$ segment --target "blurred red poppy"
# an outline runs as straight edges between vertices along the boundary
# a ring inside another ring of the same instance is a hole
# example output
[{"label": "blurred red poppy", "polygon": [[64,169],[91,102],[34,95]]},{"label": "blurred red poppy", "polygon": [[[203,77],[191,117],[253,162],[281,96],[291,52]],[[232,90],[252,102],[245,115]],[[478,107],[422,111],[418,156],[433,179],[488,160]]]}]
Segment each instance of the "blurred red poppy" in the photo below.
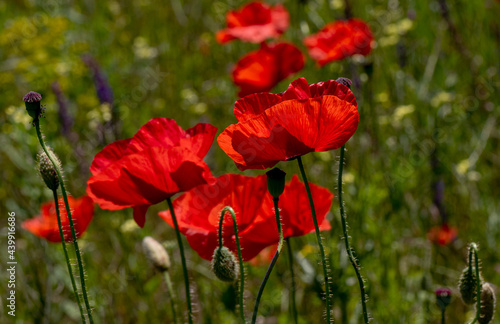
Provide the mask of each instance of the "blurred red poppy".
[{"label": "blurred red poppy", "polygon": [[256,43],[260,43],[269,38],[275,38],[280,36],[289,26],[289,15],[286,9],[281,5],[271,6],[267,4],[258,2],[252,2],[235,11],[229,11],[226,16],[227,28],[216,33],[216,37],[217,41],[222,44],[237,39],[247,42]]},{"label": "blurred red poppy", "polygon": [[303,77],[291,83],[287,90],[281,94],[259,93],[246,96],[235,103],[234,113],[239,122],[228,127],[220,134],[217,140],[220,147],[235,163],[240,170],[270,168],[280,161],[286,161],[314,151],[326,151],[339,148],[345,144],[357,129],[359,118],[356,101],[349,87],[332,80],[309,85]]},{"label": "blurred red poppy", "polygon": [[[204,259],[211,260],[214,251],[218,244],[218,227],[221,210],[226,206],[231,206],[236,214],[243,259],[250,260],[266,247],[278,243],[278,233],[272,198],[267,191],[267,181],[265,175],[254,177],[232,174],[227,174],[217,178],[217,182],[214,186],[204,185],[185,193],[173,202],[174,207],[180,230],[187,238],[190,245]],[[314,226],[304,186],[295,175],[291,181],[287,184],[279,202],[284,237],[302,236],[314,231]],[[312,193],[317,202],[315,206],[321,230],[327,230],[331,228],[329,223],[325,218],[331,206],[333,195],[327,189],[311,184]],[[226,214],[223,224],[224,245],[237,254],[236,248],[232,218]],[[169,210],[158,213],[166,222],[173,226]]]},{"label": "blurred red poppy", "polygon": [[449,227],[449,225],[445,223],[441,226],[437,226],[430,229],[427,235],[428,238],[432,243],[442,245],[447,245],[454,241],[456,239],[458,232],[457,228],[453,227]]},{"label": "blurred red poppy", "polygon": [[[24,221],[21,226],[38,237],[43,238],[50,242],[56,243],[61,241],[58,224],[56,210],[54,201],[42,204],[41,209],[41,214],[31,219]],[[94,206],[92,201],[87,195],[76,199],[70,196],[69,195],[68,202],[72,212],[72,217],[77,237],[79,237],[85,232],[93,217],[94,213]],[[59,198],[59,206],[62,228],[65,241],[71,241],[72,237],[69,225],[69,221],[67,215],[63,198]]]},{"label": "blurred red poppy", "polygon": [[233,71],[232,76],[233,82],[241,89],[238,94],[241,97],[254,93],[270,91],[276,85],[290,75],[299,71],[304,67],[304,57],[299,49],[291,44],[285,43],[281,43],[269,45],[263,42],[259,50],[251,52],[239,60]]},{"label": "blurred red poppy", "polygon": [[309,55],[322,66],[329,62],[346,58],[355,54],[360,54],[365,56],[369,54],[372,48],[373,36],[369,26],[364,22],[358,19],[350,19],[346,21],[339,21],[328,24],[316,34],[309,36],[304,39],[304,44],[308,47]]},{"label": "blurred red poppy", "polygon": [[217,129],[209,124],[199,124],[185,131],[172,119],[161,118],[155,118],[146,123],[132,138],[118,141],[107,146],[95,156],[90,169],[93,175],[87,182],[87,194],[103,209],[116,210],[130,207],[134,209],[134,218],[138,225],[143,227],[145,223],[145,215],[149,206],[160,202],[180,192],[189,190],[198,185],[210,183],[215,181],[208,167],[203,160],[211,145]]}]

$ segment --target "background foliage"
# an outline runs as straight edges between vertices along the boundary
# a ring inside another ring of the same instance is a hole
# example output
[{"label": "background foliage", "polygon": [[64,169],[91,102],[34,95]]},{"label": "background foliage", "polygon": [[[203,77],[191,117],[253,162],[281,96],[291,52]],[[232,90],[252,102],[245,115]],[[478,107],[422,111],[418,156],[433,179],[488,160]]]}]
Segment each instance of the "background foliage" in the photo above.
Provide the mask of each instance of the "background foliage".
[{"label": "background foliage", "polygon": [[[301,73],[311,83],[344,76],[352,79],[360,113],[360,126],[348,145],[344,190],[351,236],[366,279],[370,311],[375,323],[438,323],[440,317],[433,290],[444,285],[453,288],[454,297],[447,313],[449,323],[460,323],[473,316],[473,310],[462,305],[455,286],[466,259],[466,244],[472,240],[479,244],[484,278],[500,286],[500,258],[498,254],[500,234],[500,166],[499,145],[500,3],[492,0],[454,1],[443,11],[445,1],[296,0],[283,2],[291,16],[291,26],[282,37],[305,50],[301,39],[319,30],[325,23],[351,15],[366,20],[374,32],[376,47],[368,58],[352,58],[320,68],[309,58]],[[225,13],[244,4],[240,1],[173,0],[107,1],[84,0],[62,1],[1,1],[0,6],[0,86],[3,90],[0,99],[0,137],[2,242],[6,235],[7,211],[17,212],[17,323],[64,323],[79,319],[59,245],[48,244],[20,228],[21,221],[39,214],[39,205],[52,197],[34,170],[34,159],[39,147],[21,98],[30,90],[42,93],[47,109],[42,125],[47,140],[61,158],[70,192],[75,196],[84,195],[92,157],[110,141],[130,137],[149,119],[160,116],[173,118],[186,129],[199,122],[210,122],[221,131],[236,120],[232,112],[237,91],[230,79],[230,70],[239,58],[258,45],[235,42],[222,46],[215,42],[214,33],[225,26]],[[81,240],[96,323],[139,323],[168,322],[171,317],[165,284],[145,259],[140,242],[148,234],[165,243],[174,262],[172,273],[183,302],[182,273],[172,229],[155,214],[168,207],[164,203],[149,209],[145,229],[139,229],[132,220],[132,210],[106,211],[96,208],[95,219]],[[337,200],[331,210],[332,231],[324,234],[331,260],[336,323],[360,323],[359,289],[342,243]],[[234,288],[217,281],[205,261],[188,248],[189,267],[195,293],[195,306],[200,323],[232,323],[236,321]],[[300,320],[304,323],[322,323],[323,306],[319,297],[321,273],[314,235],[291,239],[295,250]],[[263,296],[260,311],[268,323],[289,323],[289,278],[286,254],[282,255]],[[336,192],[337,151],[306,155],[304,161],[312,181]],[[442,221],[434,200],[436,180],[444,183],[444,204],[450,225],[458,227],[458,239],[446,246],[433,245],[427,238],[428,230]],[[114,110],[98,101],[90,68],[81,59],[87,53],[96,59],[114,92]],[[56,80],[67,98],[74,123],[71,129],[77,137],[62,136],[57,103],[50,85]],[[267,264],[247,267],[246,311],[250,311]],[[214,144],[206,160],[215,175],[237,171],[232,161]],[[6,271],[0,273],[0,288],[3,322],[7,281]],[[115,113],[121,126],[114,134],[104,127]],[[295,162],[279,163],[291,175],[299,172]],[[275,92],[283,91],[294,76],[275,87]],[[5,260],[7,244],[2,244],[1,259]],[[246,175],[263,173],[246,171]]]}]

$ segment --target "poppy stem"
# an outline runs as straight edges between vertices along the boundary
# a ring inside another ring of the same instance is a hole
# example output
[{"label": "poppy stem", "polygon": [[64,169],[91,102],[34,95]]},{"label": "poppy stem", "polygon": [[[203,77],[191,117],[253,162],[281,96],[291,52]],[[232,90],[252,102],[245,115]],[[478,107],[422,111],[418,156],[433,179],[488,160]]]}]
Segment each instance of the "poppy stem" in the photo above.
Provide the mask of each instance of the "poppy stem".
[{"label": "poppy stem", "polygon": [[292,282],[291,280],[291,297],[292,311],[292,315],[294,319],[294,324],[298,324],[298,315],[297,311],[295,294],[296,290],[295,277],[293,267],[293,253],[291,245],[289,238],[286,238],[288,255],[290,270]]},{"label": "poppy stem", "polygon": [[366,305],[366,296],[364,284],[363,279],[359,271],[360,267],[357,262],[356,258],[354,257],[353,250],[350,246],[345,213],[344,207],[342,187],[342,177],[344,160],[345,150],[345,145],[341,147],[339,163],[338,184],[338,194],[340,206],[340,212],[344,237],[345,246],[348,254],[349,259],[354,269],[359,283],[361,295],[361,300],[363,312],[364,322],[369,324],[369,318]]},{"label": "poppy stem", "polygon": [[221,212],[219,223],[219,248],[223,248],[223,237],[222,230],[224,217],[227,211],[231,214],[233,222],[234,228],[234,232],[237,249],[239,262],[240,274],[241,283],[240,284],[239,302],[240,304],[240,312],[242,323],[246,323],[244,311],[244,303],[243,299],[244,291],[244,267],[239,238],[237,226],[237,222],[234,210],[229,206],[225,206]]},{"label": "poppy stem", "polygon": [[182,240],[179,229],[172,202],[170,197],[166,199],[168,204],[171,214],[175,229],[180,252],[185,284],[186,299],[187,303],[188,311],[188,318],[189,324],[193,324],[193,314],[192,310],[191,299],[188,274],[186,262]]},{"label": "poppy stem", "polygon": [[70,260],[68,255],[68,251],[66,245],[62,227],[61,217],[60,216],[59,203],[57,194],[57,190],[52,190],[54,199],[57,218],[59,231],[62,245],[67,265],[71,281],[72,286],[79,309],[81,315],[82,323],[86,323],[85,316],[81,303],[73,273],[71,266]]},{"label": "poppy stem", "polygon": [[93,324],[92,311],[88,299],[85,281],[85,275],[83,267],[83,264],[78,244],[72,216],[61,172],[57,163],[52,155],[48,150],[44,141],[40,128],[39,119],[33,121],[35,126],[38,139],[45,153],[50,160],[57,174],[60,185],[63,198],[67,214],[72,236],[72,240],[74,247],[79,269],[80,280],[83,297],[88,315],[88,319],[91,324]]},{"label": "poppy stem", "polygon": [[168,271],[164,271],[164,276],[167,287],[168,292],[170,296],[170,300],[173,316],[173,320],[175,324],[177,324],[176,308],[175,301],[175,293],[172,284],[170,276]]},{"label": "poppy stem", "polygon": [[471,323],[472,324],[476,323],[479,320],[481,312],[481,291],[482,285],[480,277],[479,268],[478,251],[477,246],[474,242],[470,244],[469,261],[469,268],[471,268],[472,260],[472,254],[474,254],[475,269],[476,275],[477,286],[476,299],[476,315],[474,319]]},{"label": "poppy stem", "polygon": [[265,275],[260,287],[258,293],[254,307],[252,318],[252,324],[256,324],[257,315],[260,301],[266,284],[281,252],[283,244],[283,236],[278,204],[279,198],[275,197],[277,198],[273,198],[274,206],[276,217],[277,227],[278,225],[279,240],[278,247]]},{"label": "poppy stem", "polygon": [[299,166],[300,171],[305,185],[309,200],[313,221],[315,227],[315,231],[317,240],[320,250],[324,275],[325,285],[325,293],[326,311],[326,315],[327,323],[332,323],[331,312],[331,303],[330,286],[328,274],[328,266],[323,245],[322,240],[320,233],[313,200],[311,192],[305,172],[302,161],[300,155],[297,159]]}]

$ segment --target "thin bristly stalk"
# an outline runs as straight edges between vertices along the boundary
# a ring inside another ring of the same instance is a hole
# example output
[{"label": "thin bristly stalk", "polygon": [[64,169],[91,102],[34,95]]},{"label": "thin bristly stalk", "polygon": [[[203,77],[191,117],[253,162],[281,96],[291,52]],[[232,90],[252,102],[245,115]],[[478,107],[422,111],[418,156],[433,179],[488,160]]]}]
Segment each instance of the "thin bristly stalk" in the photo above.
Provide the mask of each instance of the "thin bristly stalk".
[{"label": "thin bristly stalk", "polygon": [[306,189],[310,205],[317,240],[320,250],[324,275],[325,285],[325,293],[326,311],[326,315],[327,323],[332,323],[331,312],[331,306],[330,286],[328,274],[328,269],[327,262],[321,236],[319,231],[319,227],[317,219],[313,200],[311,192],[305,172],[302,161],[300,155],[297,159],[299,167]]},{"label": "thin bristly stalk", "polygon": [[342,195],[342,176],[344,159],[345,149],[345,145],[341,147],[339,164],[338,185],[338,194],[340,206],[340,212],[341,216],[344,239],[346,249],[351,263],[354,269],[359,283],[361,295],[361,300],[363,312],[364,322],[369,324],[369,318],[366,305],[366,297],[364,284],[363,279],[361,275],[359,270],[360,266],[358,264],[356,259],[353,254],[353,250],[350,246],[345,213],[343,200]]},{"label": "thin bristly stalk", "polygon": [[167,287],[168,292],[170,296],[170,300],[173,316],[174,324],[177,324],[176,308],[175,301],[175,294],[171,280],[170,276],[168,271],[164,271],[164,276]]},{"label": "thin bristly stalk", "polygon": [[476,315],[474,319],[470,324],[474,324],[475,323],[479,320],[481,312],[481,293],[482,285],[480,277],[479,268],[478,251],[477,246],[475,243],[471,243],[471,248],[469,254],[469,268],[471,268],[472,260],[472,253],[474,254],[474,258],[476,277],[477,284],[476,301]]},{"label": "thin bristly stalk", "polygon": [[189,324],[193,324],[193,316],[190,291],[189,285],[189,281],[186,262],[182,240],[174,210],[171,199],[170,197],[166,199],[168,204],[171,214],[174,225],[175,230],[178,243],[181,257],[181,261],[183,270],[185,286],[186,298],[187,305],[188,311],[188,318]]},{"label": "thin bristly stalk", "polygon": [[45,153],[50,160],[56,172],[58,177],[65,206],[71,231],[72,237],[72,243],[73,243],[77,259],[80,277],[81,288],[88,316],[89,322],[93,324],[92,311],[88,299],[85,281],[85,275],[83,267],[83,264],[78,244],[72,216],[61,172],[57,163],[52,155],[48,150],[43,139],[40,128],[39,120],[35,119],[33,122],[35,126],[38,139]]},{"label": "thin bristly stalk", "polygon": [[283,243],[283,236],[278,204],[280,198],[273,198],[275,212],[276,216],[276,220],[278,228],[279,237],[279,241],[277,250],[270,264],[263,280],[259,289],[258,293],[254,307],[252,318],[252,324],[256,323],[257,316],[260,300],[262,296],[265,286],[269,278],[274,266],[278,259],[282,249]]},{"label": "thin bristly stalk", "polygon": [[287,247],[289,263],[291,276],[292,280],[291,285],[291,295],[292,313],[294,320],[294,324],[298,324],[298,315],[297,311],[295,294],[296,290],[295,278],[294,274],[293,265],[293,253],[291,245],[289,238],[286,238]]},{"label": "thin bristly stalk", "polygon": [[240,291],[239,295],[240,309],[240,315],[243,323],[247,323],[246,322],[244,311],[244,267],[239,238],[237,226],[237,222],[234,210],[229,206],[225,206],[221,212],[219,223],[219,248],[222,249],[223,245],[223,241],[222,228],[224,216],[227,210],[231,214],[233,222],[235,239],[236,244],[237,248],[240,272]]},{"label": "thin bristly stalk", "polygon": [[72,286],[79,309],[81,315],[82,323],[86,323],[84,312],[81,303],[74,277],[67,249],[63,232],[61,219],[60,214],[59,203],[57,194],[57,190],[52,190],[55,204],[57,218],[59,231],[62,245],[68,269],[70,276]]}]

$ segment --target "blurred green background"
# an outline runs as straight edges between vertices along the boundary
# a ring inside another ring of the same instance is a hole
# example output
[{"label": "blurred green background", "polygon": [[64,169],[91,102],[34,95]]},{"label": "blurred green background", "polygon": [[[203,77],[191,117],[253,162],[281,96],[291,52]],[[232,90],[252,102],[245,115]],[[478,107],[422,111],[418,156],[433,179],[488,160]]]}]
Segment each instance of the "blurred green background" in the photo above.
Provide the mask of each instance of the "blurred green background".
[{"label": "blurred green background", "polygon": [[[374,323],[441,323],[434,292],[437,287],[451,287],[454,296],[447,312],[448,323],[463,323],[474,316],[474,309],[461,303],[456,286],[459,275],[466,264],[467,244],[472,241],[479,243],[484,279],[500,286],[500,258],[498,254],[500,234],[500,153],[499,146],[500,2],[491,0],[426,1],[297,0],[282,2],[291,15],[290,26],[282,38],[301,48],[308,59],[304,70],[277,85],[274,92],[282,92],[295,77],[304,76],[311,83],[344,77],[351,78],[360,113],[360,126],[348,144],[343,186],[352,243],[361,264],[369,298],[368,307]],[[39,214],[40,204],[53,198],[35,170],[34,161],[39,145],[21,98],[30,90],[40,92],[47,109],[41,124],[47,141],[63,162],[68,190],[76,197],[84,195],[92,157],[111,141],[130,137],[149,119],[161,116],[175,119],[185,130],[199,122],[210,122],[221,131],[236,120],[232,112],[237,90],[230,80],[231,67],[247,52],[259,46],[236,41],[223,46],[216,43],[214,33],[225,26],[225,13],[246,3],[241,1],[173,0],[104,1],[88,0],[60,1],[1,1],[0,6],[0,110],[1,211],[0,286],[2,323],[68,323],[79,319],[60,246],[45,242],[20,228],[21,221]],[[132,220],[132,210],[107,211],[96,208],[95,218],[81,241],[95,323],[170,323],[169,297],[161,277],[146,260],[141,248],[141,239],[148,234],[165,243],[174,262],[171,272],[180,299],[179,310],[185,310],[181,267],[173,230],[155,214],[168,207],[165,203],[150,207],[145,228],[140,230]],[[365,20],[372,28],[377,44],[369,57],[354,57],[319,68],[307,55],[301,39],[321,29],[324,24],[351,15]],[[334,317],[337,323],[362,323],[358,284],[343,245],[338,200],[334,201],[330,216],[332,231],[324,234],[332,270]],[[216,280],[207,263],[188,247],[188,262],[198,323],[237,323],[233,288]],[[324,305],[320,299],[322,274],[314,235],[291,239],[296,253],[297,301],[301,323],[323,323]],[[290,279],[286,254],[282,255],[266,288],[259,312],[265,323],[291,323],[289,303]],[[17,294],[15,319],[6,315],[7,275],[5,270],[7,211],[17,214]],[[311,181],[337,192],[338,151],[305,155],[304,161]],[[444,205],[448,223],[458,228],[458,239],[446,246],[432,244],[427,238],[428,230],[442,223]],[[113,106],[99,101],[93,79],[95,72],[81,57],[92,57],[113,90]],[[215,142],[206,160],[215,175],[239,171]],[[249,314],[267,266],[247,266],[246,306]],[[69,127],[64,130],[52,84],[57,81],[68,103]],[[293,161],[277,165],[287,171],[289,180],[299,169]],[[434,202],[438,180],[445,186],[441,207]],[[245,175],[260,174],[264,171],[245,171]]]}]

